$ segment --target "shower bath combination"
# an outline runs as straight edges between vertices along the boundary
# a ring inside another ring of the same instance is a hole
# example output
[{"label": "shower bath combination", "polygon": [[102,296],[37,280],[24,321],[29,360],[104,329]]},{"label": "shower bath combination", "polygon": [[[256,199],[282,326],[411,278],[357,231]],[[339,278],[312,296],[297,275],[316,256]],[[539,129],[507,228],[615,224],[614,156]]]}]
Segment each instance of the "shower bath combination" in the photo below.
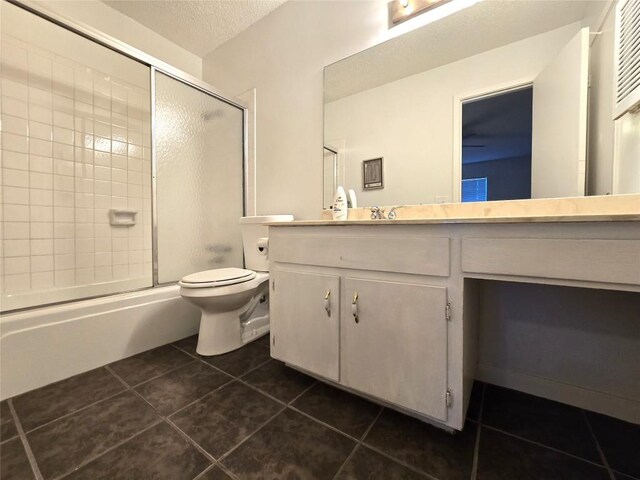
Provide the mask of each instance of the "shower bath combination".
[{"label": "shower bath combination", "polygon": [[[180,298],[177,281],[195,271],[243,266],[242,238],[238,219],[245,215],[246,106],[195,78],[93,30],[7,2],[1,2],[2,153],[2,199],[3,219],[1,259],[2,397],[11,396],[196,332],[200,312]],[[174,318],[175,326],[153,313],[161,311]],[[125,325],[115,319],[126,310],[129,318]],[[209,207],[225,203],[224,210]]]}]

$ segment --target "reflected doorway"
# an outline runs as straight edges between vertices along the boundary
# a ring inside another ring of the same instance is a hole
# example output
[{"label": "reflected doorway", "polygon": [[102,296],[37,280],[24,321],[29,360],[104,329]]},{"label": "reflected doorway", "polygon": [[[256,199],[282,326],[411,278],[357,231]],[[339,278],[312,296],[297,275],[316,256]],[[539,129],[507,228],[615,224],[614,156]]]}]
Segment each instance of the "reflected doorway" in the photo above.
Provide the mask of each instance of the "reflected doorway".
[{"label": "reflected doorway", "polygon": [[528,85],[523,87],[467,100],[462,105],[462,173],[461,202],[506,200],[531,198],[532,165],[532,117],[533,85]]},{"label": "reflected doorway", "polygon": [[323,151],[323,175],[324,181],[323,190],[323,209],[332,209],[334,193],[335,194],[338,184],[338,155],[337,148],[334,147],[324,146]]}]

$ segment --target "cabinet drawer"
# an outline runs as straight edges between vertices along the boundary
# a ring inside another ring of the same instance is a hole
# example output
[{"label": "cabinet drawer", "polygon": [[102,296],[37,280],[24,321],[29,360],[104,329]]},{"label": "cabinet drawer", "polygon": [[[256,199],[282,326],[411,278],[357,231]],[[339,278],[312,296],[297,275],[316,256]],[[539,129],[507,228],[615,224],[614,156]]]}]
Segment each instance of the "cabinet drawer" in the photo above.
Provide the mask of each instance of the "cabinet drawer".
[{"label": "cabinet drawer", "polygon": [[545,239],[464,238],[462,242],[462,268],[463,272],[521,276],[640,285],[640,242],[635,240]]},{"label": "cabinet drawer", "polygon": [[270,260],[280,262],[389,272],[406,273],[447,277],[450,272],[450,238],[432,238],[400,237],[372,237],[358,236],[350,237],[300,236],[289,235],[285,237],[275,237],[270,242]]}]

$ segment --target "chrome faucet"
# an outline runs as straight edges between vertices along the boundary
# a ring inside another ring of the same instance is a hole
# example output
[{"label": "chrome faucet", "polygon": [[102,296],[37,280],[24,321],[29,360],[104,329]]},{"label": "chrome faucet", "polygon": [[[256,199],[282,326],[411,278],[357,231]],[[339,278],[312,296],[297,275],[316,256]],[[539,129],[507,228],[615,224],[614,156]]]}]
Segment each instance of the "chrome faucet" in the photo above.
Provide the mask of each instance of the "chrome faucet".
[{"label": "chrome faucet", "polygon": [[373,206],[372,208],[371,206],[371,217],[369,217],[373,220],[380,220],[385,219],[384,214],[384,210],[377,206]]},{"label": "chrome faucet", "polygon": [[395,220],[397,217],[396,208],[398,207],[392,207],[388,214],[387,218],[390,220]]}]

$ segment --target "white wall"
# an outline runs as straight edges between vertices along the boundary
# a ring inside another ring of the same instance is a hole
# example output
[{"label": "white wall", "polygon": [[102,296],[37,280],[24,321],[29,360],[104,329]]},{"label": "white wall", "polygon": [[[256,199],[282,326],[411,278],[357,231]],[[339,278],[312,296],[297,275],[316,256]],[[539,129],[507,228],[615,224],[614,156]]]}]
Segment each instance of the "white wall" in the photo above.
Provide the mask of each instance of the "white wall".
[{"label": "white wall", "polygon": [[615,131],[613,177],[613,194],[628,194],[640,192],[640,112],[636,111],[634,112],[628,112],[615,121]]},{"label": "white wall", "polygon": [[588,176],[587,193],[591,195],[612,194],[612,178],[614,146],[613,101],[613,83],[614,79],[613,68],[614,28],[614,8],[610,12],[591,46],[590,53],[590,66],[591,80],[589,102],[589,119],[590,117],[588,152]]},{"label": "white wall", "polygon": [[[478,364],[481,372],[488,374],[488,380],[501,382],[512,380],[511,387],[525,387],[540,395],[553,391],[553,385],[576,387],[572,402],[589,402],[590,391],[608,395],[608,403],[615,406],[620,401],[640,401],[640,330],[637,325],[640,312],[640,298],[638,293],[487,281],[480,283]],[[590,407],[598,410],[603,407],[601,398]],[[520,385],[515,385],[514,379],[522,380]]]},{"label": "white wall", "polygon": [[588,195],[596,195],[637,193],[640,189],[640,165],[638,161],[640,149],[640,114],[629,112],[614,122],[613,117],[615,80],[614,75],[615,10],[611,7],[598,29],[599,33],[591,45],[590,68],[591,78],[589,112],[590,117],[588,155]]},{"label": "white wall", "polygon": [[[325,136],[329,139],[345,139],[345,188],[356,188],[359,205],[381,205],[435,203],[437,197],[446,197],[449,203],[453,197],[453,100],[455,96],[477,93],[488,92],[498,87],[533,79],[558,53],[580,28],[580,24],[576,23],[486,52],[329,103],[325,107]],[[361,160],[384,156],[385,189],[362,192],[361,177]]]},{"label": "white wall", "polygon": [[169,64],[174,66],[195,77],[202,78],[202,59],[196,55],[180,47],[152,30],[121,13],[98,0],[33,0],[27,3],[46,13],[47,11],[53,13],[95,29],[130,45]]},{"label": "white wall", "polygon": [[324,1],[310,2],[290,1],[205,57],[203,65],[203,80],[235,96],[256,86],[257,92],[257,213],[292,213],[298,218],[318,218],[322,207],[323,81],[323,67],[374,44],[386,29],[386,3],[382,1]]}]

